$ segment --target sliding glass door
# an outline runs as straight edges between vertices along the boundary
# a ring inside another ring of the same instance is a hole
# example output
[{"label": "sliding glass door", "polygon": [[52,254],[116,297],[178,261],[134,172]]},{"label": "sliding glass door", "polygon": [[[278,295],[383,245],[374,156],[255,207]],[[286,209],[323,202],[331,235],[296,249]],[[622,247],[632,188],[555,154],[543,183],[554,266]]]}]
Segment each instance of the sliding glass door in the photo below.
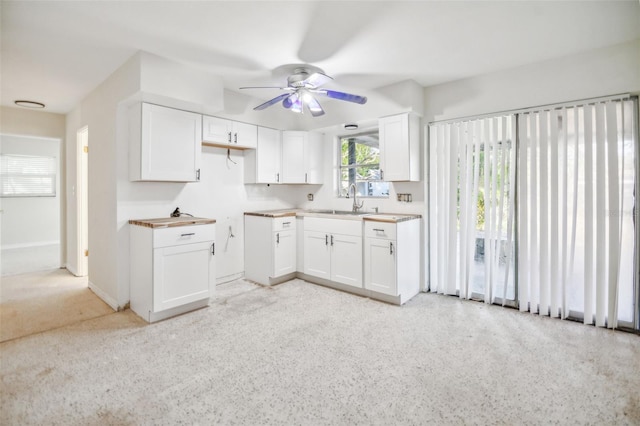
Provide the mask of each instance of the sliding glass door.
[{"label": "sliding glass door", "polygon": [[431,291],[483,300],[488,303],[514,304],[524,311],[555,317],[581,319],[584,323],[613,328],[634,326],[637,317],[638,231],[636,227],[638,216],[635,199],[638,157],[637,100],[614,98],[573,105],[530,110],[511,115],[443,123],[434,123],[429,126],[429,254]]},{"label": "sliding glass door", "polygon": [[514,226],[516,145],[513,137],[515,133],[515,116],[504,116],[457,123],[445,123],[431,126],[430,149],[430,218],[431,229],[430,256],[432,291],[448,294],[457,294],[463,298],[479,299],[491,303],[503,303],[515,300]]}]

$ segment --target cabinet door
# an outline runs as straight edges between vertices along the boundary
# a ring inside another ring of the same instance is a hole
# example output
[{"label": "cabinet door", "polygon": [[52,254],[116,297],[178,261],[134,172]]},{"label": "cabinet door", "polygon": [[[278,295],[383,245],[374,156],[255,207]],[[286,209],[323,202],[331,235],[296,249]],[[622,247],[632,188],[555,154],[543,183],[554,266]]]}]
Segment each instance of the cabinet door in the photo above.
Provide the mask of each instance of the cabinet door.
[{"label": "cabinet door", "polygon": [[273,242],[274,246],[273,255],[273,272],[272,277],[279,277],[296,271],[296,234],[295,230],[288,230],[286,231],[279,231],[274,233],[274,238]]},{"label": "cabinet door", "polygon": [[232,121],[216,117],[207,116],[203,116],[203,129],[202,140],[206,142],[222,144],[232,144]]},{"label": "cabinet door", "polygon": [[154,249],[153,268],[153,311],[157,312],[204,299],[209,298],[215,285],[214,262],[214,257],[212,253],[212,241],[192,244],[187,244]]},{"label": "cabinet door", "polygon": [[305,183],[306,166],[305,163],[305,148],[307,137],[307,132],[301,131],[283,131],[282,136],[282,183]]},{"label": "cabinet door", "polygon": [[409,137],[408,114],[381,118],[379,121],[379,140],[381,156],[380,161],[380,167],[383,172],[383,180],[388,181],[398,181],[409,180]]},{"label": "cabinet door", "polygon": [[395,241],[391,240],[372,238],[365,238],[365,287],[366,289],[393,296],[397,296],[396,269],[396,245]]},{"label": "cabinet door", "polygon": [[256,153],[257,183],[276,183],[280,182],[281,166],[281,132],[278,130],[260,127],[258,130],[258,140]]},{"label": "cabinet door", "polygon": [[313,132],[309,132],[304,154],[305,158],[305,179],[306,177],[305,183],[314,184],[323,184],[324,182],[323,176],[324,158],[324,147],[323,134]]},{"label": "cabinet door", "polygon": [[331,279],[331,254],[328,243],[329,241],[329,236],[327,233],[315,231],[304,231],[304,274],[326,279]]},{"label": "cabinet door", "polygon": [[199,175],[201,152],[201,138],[202,120],[201,115],[189,112],[143,103],[142,108],[142,122],[140,152],[140,180],[157,181],[170,181],[187,182],[199,180]]},{"label": "cabinet door", "polygon": [[337,282],[357,287],[362,288],[362,238],[354,236],[334,234],[330,236],[331,254],[331,280]]},{"label": "cabinet door", "polygon": [[233,122],[233,128],[232,143],[239,148],[248,148],[255,149],[257,146],[257,126],[250,124],[238,122]]}]

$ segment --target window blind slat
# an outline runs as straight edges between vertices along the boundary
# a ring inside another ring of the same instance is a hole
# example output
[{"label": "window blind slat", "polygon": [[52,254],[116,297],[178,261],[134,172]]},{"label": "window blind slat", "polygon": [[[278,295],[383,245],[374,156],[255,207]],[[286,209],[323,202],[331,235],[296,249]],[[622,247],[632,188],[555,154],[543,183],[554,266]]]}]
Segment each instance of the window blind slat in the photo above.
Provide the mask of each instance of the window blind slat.
[{"label": "window blind slat", "polygon": [[608,102],[605,109],[606,117],[606,136],[608,167],[608,219],[609,261],[607,289],[608,295],[607,323],[609,328],[613,328],[617,327],[617,297],[619,264],[620,236],[619,232],[621,211],[620,207],[618,155],[619,146],[618,141],[617,118],[616,110],[617,104],[612,102]]}]

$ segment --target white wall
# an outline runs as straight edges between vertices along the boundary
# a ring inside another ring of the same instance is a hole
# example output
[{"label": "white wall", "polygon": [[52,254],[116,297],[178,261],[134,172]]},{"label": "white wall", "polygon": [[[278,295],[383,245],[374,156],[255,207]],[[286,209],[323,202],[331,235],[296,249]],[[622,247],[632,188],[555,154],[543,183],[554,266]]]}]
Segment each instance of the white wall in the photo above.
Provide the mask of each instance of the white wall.
[{"label": "white wall", "polygon": [[56,195],[52,197],[9,197],[1,199],[2,221],[1,243],[3,249],[53,244],[60,244],[60,199],[60,140],[54,139],[7,135],[1,135],[0,150],[2,154],[54,157],[56,166]]},{"label": "white wall", "polygon": [[630,42],[560,58],[425,88],[425,121],[427,122],[530,107],[623,93],[640,93],[640,39]]}]

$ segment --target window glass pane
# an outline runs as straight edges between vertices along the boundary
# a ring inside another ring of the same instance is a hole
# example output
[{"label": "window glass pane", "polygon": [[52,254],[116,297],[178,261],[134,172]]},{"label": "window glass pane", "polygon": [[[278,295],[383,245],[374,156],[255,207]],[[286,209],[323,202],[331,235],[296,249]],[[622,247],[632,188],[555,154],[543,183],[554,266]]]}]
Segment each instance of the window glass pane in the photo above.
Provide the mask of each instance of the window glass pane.
[{"label": "window glass pane", "polygon": [[379,133],[375,132],[341,138],[340,143],[340,176],[339,195],[345,196],[350,185],[355,184],[359,196],[370,197],[388,197],[389,189],[388,183],[380,181],[380,171],[379,167],[380,157],[378,134]]}]

